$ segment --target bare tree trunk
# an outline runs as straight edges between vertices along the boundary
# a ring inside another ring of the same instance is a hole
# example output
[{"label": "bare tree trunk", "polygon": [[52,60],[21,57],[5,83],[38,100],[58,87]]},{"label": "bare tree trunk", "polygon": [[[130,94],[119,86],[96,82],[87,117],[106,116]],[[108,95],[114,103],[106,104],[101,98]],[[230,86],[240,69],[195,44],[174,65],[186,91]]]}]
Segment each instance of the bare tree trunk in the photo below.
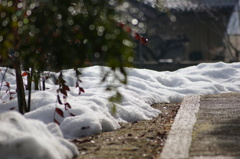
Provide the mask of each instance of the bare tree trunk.
[{"label": "bare tree trunk", "polygon": [[42,89],[44,92],[46,88],[45,85],[46,80],[45,77],[42,77]]},{"label": "bare tree trunk", "polygon": [[28,79],[27,77],[28,83],[28,92],[29,90],[28,95],[28,106],[26,112],[30,112],[31,106],[31,98],[32,86],[33,72],[34,68],[31,68],[31,72],[29,73],[28,74]]},{"label": "bare tree trunk", "polygon": [[35,87],[34,90],[39,90],[39,81],[40,77],[38,72],[34,72],[33,78],[34,78]]},{"label": "bare tree trunk", "polygon": [[15,65],[16,79],[17,90],[18,105],[19,111],[22,115],[23,114],[26,112],[27,108],[25,96],[24,87],[22,76],[20,68],[20,65],[17,61]]}]

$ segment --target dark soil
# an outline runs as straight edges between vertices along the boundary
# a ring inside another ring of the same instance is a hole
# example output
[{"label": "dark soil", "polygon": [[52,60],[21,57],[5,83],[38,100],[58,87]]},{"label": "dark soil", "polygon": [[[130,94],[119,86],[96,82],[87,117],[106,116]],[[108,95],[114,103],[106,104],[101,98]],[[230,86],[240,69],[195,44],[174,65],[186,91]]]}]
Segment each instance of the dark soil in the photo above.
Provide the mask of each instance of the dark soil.
[{"label": "dark soil", "polygon": [[130,123],[121,123],[121,128],[115,131],[101,133],[100,135],[90,136],[71,141],[78,147],[80,155],[76,159],[141,159],[139,158],[153,159],[157,158],[162,150],[164,144],[174,119],[178,110],[180,106],[180,103],[173,104],[154,104],[151,106],[162,111],[162,114],[155,118],[151,120],[147,121],[141,121]]}]

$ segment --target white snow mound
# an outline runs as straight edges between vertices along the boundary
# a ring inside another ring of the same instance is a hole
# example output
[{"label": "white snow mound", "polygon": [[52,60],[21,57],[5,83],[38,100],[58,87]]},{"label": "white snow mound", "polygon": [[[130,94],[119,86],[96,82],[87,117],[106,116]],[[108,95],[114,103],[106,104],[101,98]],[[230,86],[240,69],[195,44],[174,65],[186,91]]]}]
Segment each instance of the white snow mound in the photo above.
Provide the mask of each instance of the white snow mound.
[{"label": "white snow mound", "polygon": [[50,124],[46,125],[40,121],[31,119],[27,119],[19,113],[12,111],[11,111],[0,114],[0,157],[3,159],[24,159],[28,158],[35,159],[70,159],[78,155],[78,151],[75,145],[64,139],[62,133],[59,128],[56,124]]},{"label": "white snow mound", "polygon": [[[80,84],[86,92],[79,95],[78,90],[75,86],[77,78],[73,69],[63,70],[63,77],[71,91],[68,92],[67,101],[71,106],[71,109],[65,110],[64,105],[60,105],[57,101],[57,90],[59,86],[55,84],[53,79],[49,78],[46,82],[46,91],[32,91],[31,112],[24,114],[25,117],[39,120],[47,124],[54,122],[54,119],[58,121],[62,132],[65,138],[72,139],[90,135],[98,134],[104,131],[116,130],[120,127],[119,122],[129,122],[143,120],[148,120],[157,116],[162,112],[153,108],[149,105],[156,103],[167,103],[180,102],[186,95],[197,95],[214,94],[232,92],[240,92],[240,63],[230,63],[219,62],[215,63],[202,63],[196,66],[187,67],[173,72],[165,71],[160,72],[146,69],[126,68],[128,79],[128,85],[124,86],[116,83],[119,87],[118,90],[122,95],[123,99],[121,103],[116,104],[116,108],[107,100],[113,93],[105,91],[107,83],[100,83],[103,76],[102,70],[109,71],[108,67],[93,66],[81,69],[82,74],[80,78],[83,82]],[[9,100],[9,93],[5,93],[8,89],[4,81],[0,94],[1,99],[6,102],[0,104],[0,112],[8,111],[17,105],[17,101],[16,94],[14,99]],[[16,91],[16,83],[14,75],[15,71],[9,68],[4,77],[6,81],[10,83],[10,91]],[[0,68],[0,80],[6,68]],[[61,109],[63,114],[56,113],[56,108]],[[50,76],[57,76],[59,73],[50,72]],[[26,76],[24,80],[26,85]],[[28,93],[26,90],[26,99]],[[115,108],[116,112],[112,113]],[[16,106],[14,110],[18,110]],[[111,76],[108,80],[110,82]]]}]

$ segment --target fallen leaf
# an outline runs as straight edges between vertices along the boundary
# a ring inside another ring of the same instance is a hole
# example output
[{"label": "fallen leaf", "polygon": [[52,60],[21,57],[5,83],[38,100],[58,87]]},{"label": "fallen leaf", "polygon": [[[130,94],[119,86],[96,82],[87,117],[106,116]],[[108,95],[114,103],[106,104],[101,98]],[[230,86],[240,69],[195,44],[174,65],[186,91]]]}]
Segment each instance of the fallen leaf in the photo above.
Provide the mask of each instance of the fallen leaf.
[{"label": "fallen leaf", "polygon": [[58,114],[62,117],[64,117],[64,114],[62,110],[58,108],[55,109],[55,110],[57,114]]}]

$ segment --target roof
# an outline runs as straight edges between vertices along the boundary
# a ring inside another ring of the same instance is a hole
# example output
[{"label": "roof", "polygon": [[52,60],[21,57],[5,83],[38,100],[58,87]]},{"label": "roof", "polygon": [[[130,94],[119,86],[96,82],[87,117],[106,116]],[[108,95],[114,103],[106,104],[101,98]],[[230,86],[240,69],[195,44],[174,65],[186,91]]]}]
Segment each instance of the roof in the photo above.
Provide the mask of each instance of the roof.
[{"label": "roof", "polygon": [[[158,0],[160,4],[156,4],[160,10],[169,10],[188,11],[202,11],[212,9],[220,9],[233,8],[236,3],[237,5],[238,0]],[[152,0],[151,0],[147,0],[145,1],[152,2]]]}]

